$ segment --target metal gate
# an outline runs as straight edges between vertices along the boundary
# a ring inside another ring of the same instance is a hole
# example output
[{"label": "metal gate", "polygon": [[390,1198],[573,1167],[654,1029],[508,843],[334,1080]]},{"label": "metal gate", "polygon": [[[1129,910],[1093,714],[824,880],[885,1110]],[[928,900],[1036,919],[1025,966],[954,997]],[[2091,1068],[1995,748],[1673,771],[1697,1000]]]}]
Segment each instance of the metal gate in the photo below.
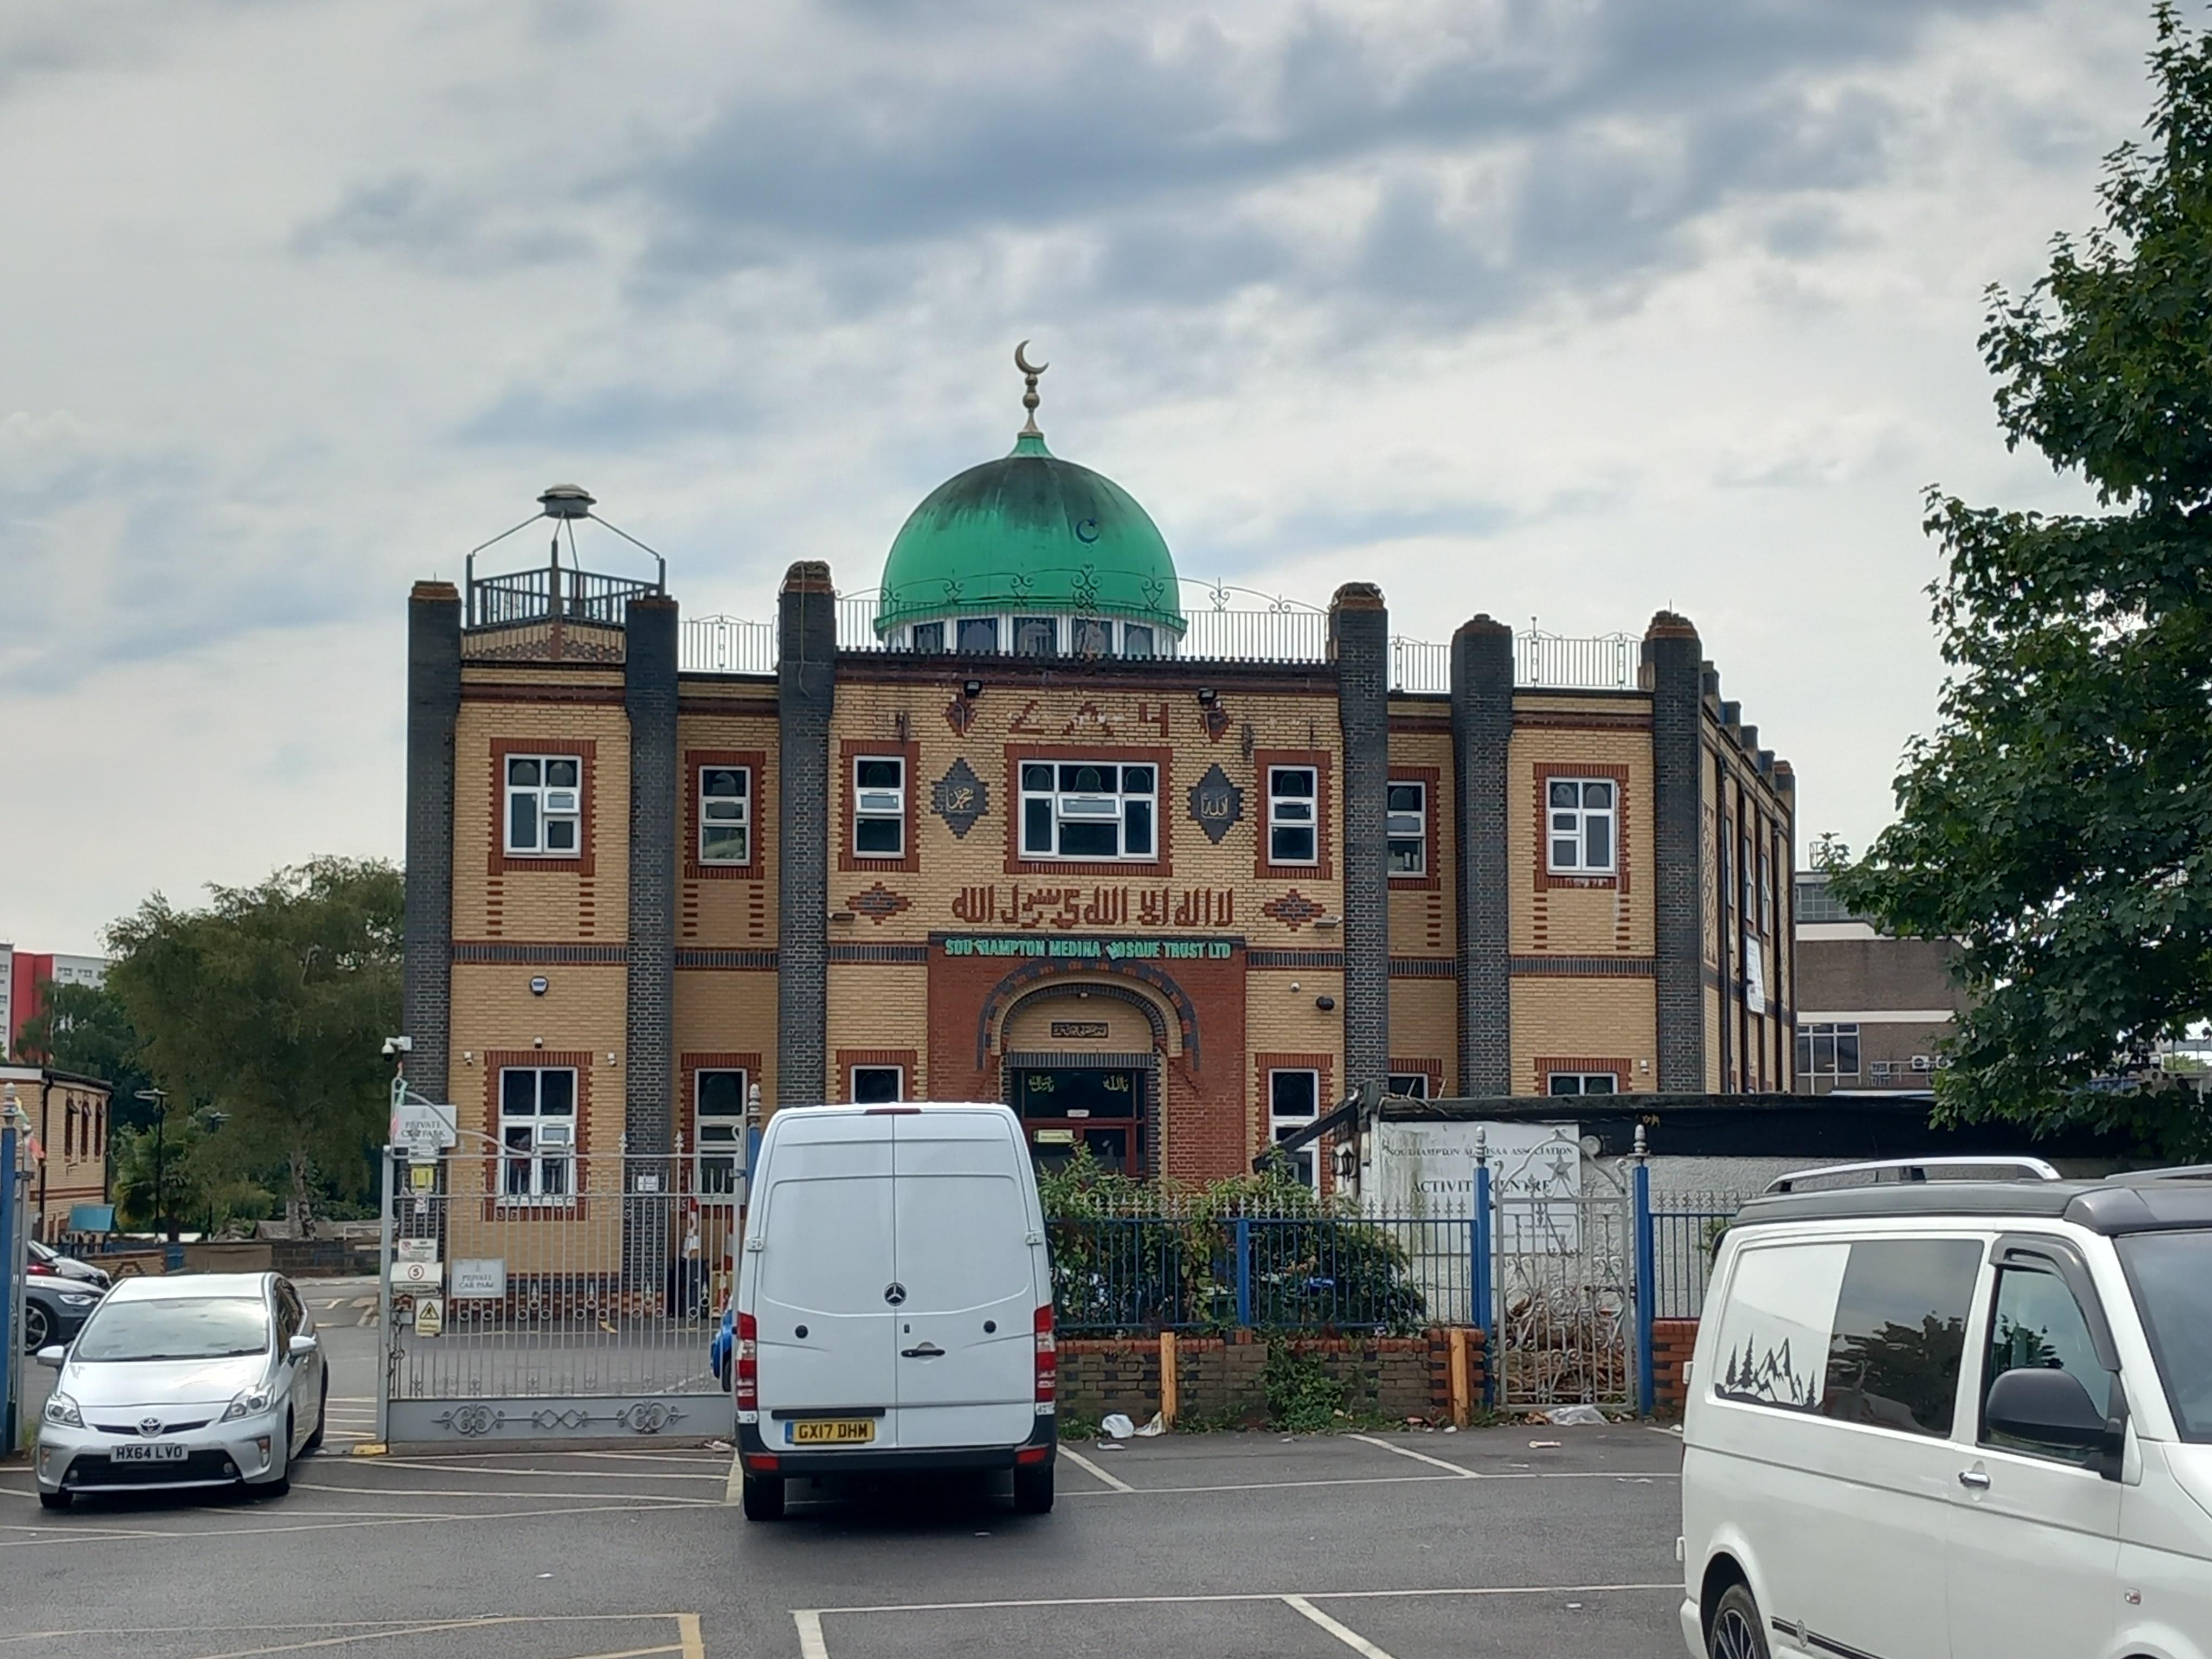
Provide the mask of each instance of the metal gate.
[{"label": "metal gate", "polygon": [[1492,1200],[1492,1354],[1497,1405],[1510,1411],[1575,1403],[1633,1408],[1639,1406],[1637,1266],[1644,1229],[1638,1224],[1636,1169],[1604,1164],[1565,1139],[1534,1152],[1498,1160]]},{"label": "metal gate", "polygon": [[386,1158],[382,1294],[386,1366],[379,1437],[389,1443],[511,1443],[525,1439],[726,1435],[732,1423],[728,1394],[709,1370],[709,1344],[733,1276],[741,1221],[742,1176],[713,1155],[591,1156],[559,1143],[446,1152],[417,1162],[401,1152]]}]

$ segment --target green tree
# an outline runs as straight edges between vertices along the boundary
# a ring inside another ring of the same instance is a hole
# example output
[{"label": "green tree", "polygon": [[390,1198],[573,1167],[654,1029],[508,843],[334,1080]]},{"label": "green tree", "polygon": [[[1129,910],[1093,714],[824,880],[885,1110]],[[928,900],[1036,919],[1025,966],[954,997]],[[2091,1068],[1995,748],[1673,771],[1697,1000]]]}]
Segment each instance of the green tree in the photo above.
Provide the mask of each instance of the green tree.
[{"label": "green tree", "polygon": [[379,1044],[398,1018],[403,886],[398,872],[383,862],[324,859],[280,872],[252,888],[213,888],[206,909],[179,911],[157,894],[108,931],[115,961],[106,981],[142,1037],[140,1055],[156,1084],[170,1091],[170,1145],[174,1146],[180,1121],[222,1119],[222,1128],[195,1141],[189,1154],[203,1196],[267,1179],[283,1194],[287,1220],[304,1228],[322,1197],[365,1192],[387,1085]]},{"label": "green tree", "polygon": [[106,986],[56,982],[45,987],[40,1012],[23,1026],[17,1046],[25,1056],[60,1069],[108,1081],[112,1091],[109,1115],[111,1136],[125,1128],[150,1124],[154,1112],[152,1105],[136,1097],[152,1085],[140,1054],[141,1037],[116,993]]},{"label": "green tree", "polygon": [[2029,443],[2094,489],[2099,512],[2053,514],[1978,507],[1931,490],[1927,528],[1944,546],[1948,568],[1931,589],[1948,672],[1935,736],[1914,739],[1896,785],[1900,817],[1832,886],[1842,901],[1901,934],[1957,939],[1961,977],[1974,998],[1936,1081],[1939,1111],[1950,1120],[2012,1119],[2044,1131],[2071,1121],[2129,1132],[2184,1157],[2212,1145],[2197,1095],[2156,1076],[2115,1088],[2114,1073],[2212,1010],[2212,46],[2161,3],[2150,61],[2155,94],[2144,138],[2111,155],[2100,190],[2102,223],[2083,238],[2056,237],[2047,273],[2020,296],[1992,288],[1982,344],[2008,446]]}]

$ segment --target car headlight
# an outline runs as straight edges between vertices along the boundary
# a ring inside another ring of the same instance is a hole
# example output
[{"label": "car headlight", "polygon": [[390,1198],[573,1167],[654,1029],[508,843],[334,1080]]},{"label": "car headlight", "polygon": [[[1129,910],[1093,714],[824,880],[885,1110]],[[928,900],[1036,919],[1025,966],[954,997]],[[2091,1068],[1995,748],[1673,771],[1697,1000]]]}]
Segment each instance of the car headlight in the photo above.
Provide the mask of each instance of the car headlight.
[{"label": "car headlight", "polygon": [[88,1293],[65,1293],[59,1294],[58,1300],[66,1305],[72,1307],[86,1307],[95,1304],[100,1299],[97,1294]]},{"label": "car headlight", "polygon": [[235,1396],[227,1407],[221,1420],[229,1421],[264,1413],[269,1409],[273,1397],[270,1389],[264,1387],[242,1391]]},{"label": "car headlight", "polygon": [[83,1425],[80,1409],[74,1399],[65,1394],[57,1393],[49,1396],[44,1408],[45,1421],[58,1425],[82,1428]]}]

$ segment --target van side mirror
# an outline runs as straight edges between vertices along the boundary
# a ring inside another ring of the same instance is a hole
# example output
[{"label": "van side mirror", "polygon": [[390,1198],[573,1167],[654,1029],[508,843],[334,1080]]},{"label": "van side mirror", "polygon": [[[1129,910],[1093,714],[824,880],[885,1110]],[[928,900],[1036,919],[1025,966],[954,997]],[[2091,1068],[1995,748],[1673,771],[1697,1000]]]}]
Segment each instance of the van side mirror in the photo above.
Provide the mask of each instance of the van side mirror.
[{"label": "van side mirror", "polygon": [[67,1352],[65,1346],[55,1345],[45,1347],[37,1351],[34,1357],[38,1364],[49,1369],[58,1370],[65,1361]]},{"label": "van side mirror", "polygon": [[313,1335],[301,1334],[293,1335],[289,1341],[288,1355],[289,1358],[296,1360],[318,1352],[319,1340]]},{"label": "van side mirror", "polygon": [[2079,1378],[2062,1370],[2027,1367],[2003,1371],[1990,1383],[1986,1398],[1985,1421],[1990,1431],[2044,1444],[2081,1449],[2097,1449],[2107,1445],[2111,1425]]}]

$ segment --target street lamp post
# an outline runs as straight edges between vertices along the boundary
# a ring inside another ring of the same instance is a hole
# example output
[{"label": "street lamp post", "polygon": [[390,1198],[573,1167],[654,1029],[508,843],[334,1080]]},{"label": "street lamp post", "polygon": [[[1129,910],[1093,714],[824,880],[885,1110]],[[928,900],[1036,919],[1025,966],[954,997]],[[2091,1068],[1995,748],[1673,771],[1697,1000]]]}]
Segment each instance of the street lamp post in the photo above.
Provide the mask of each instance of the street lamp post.
[{"label": "street lamp post", "polygon": [[136,1098],[154,1103],[156,1112],[156,1183],[155,1201],[157,1229],[166,1243],[174,1230],[169,1223],[166,1181],[165,1137],[167,1091],[150,1087],[136,1091]]}]

